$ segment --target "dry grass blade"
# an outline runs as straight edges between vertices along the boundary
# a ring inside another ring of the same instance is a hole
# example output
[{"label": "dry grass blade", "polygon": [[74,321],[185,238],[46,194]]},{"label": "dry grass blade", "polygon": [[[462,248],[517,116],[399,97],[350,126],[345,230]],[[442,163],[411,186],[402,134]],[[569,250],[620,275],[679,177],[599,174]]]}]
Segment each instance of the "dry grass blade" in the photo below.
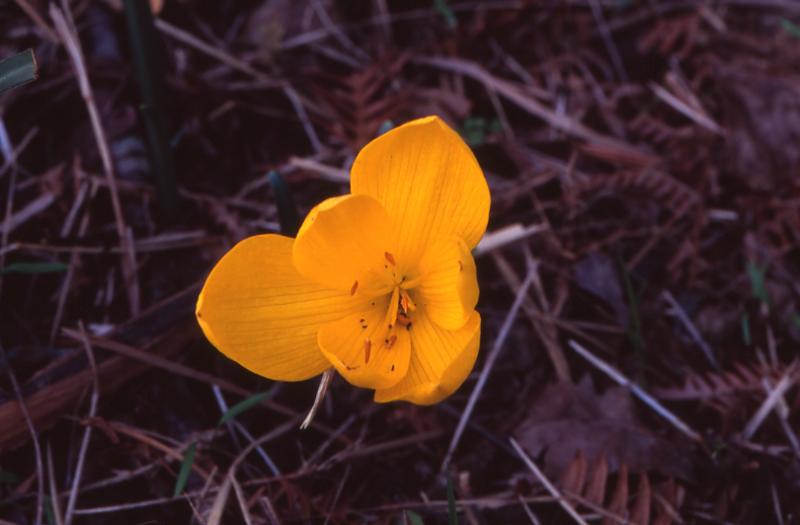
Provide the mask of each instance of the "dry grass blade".
[{"label": "dry grass blade", "polygon": [[253,519],[250,513],[249,507],[243,490],[241,486],[234,476],[231,479],[231,483],[234,490],[240,510],[246,525],[253,525]]},{"label": "dry grass blade", "polygon": [[24,11],[44,34],[46,38],[52,42],[58,42],[59,39],[51,27],[49,27],[43,17],[39,13],[38,9],[27,0],[15,0],[20,9]]},{"label": "dry grass blade", "polygon": [[37,487],[38,485],[34,525],[40,525],[42,522],[42,516],[44,504],[45,487],[44,489],[45,478],[44,467],[41,448],[38,435],[32,420],[25,400],[14,372],[9,361],[5,348],[0,343],[0,356],[3,367],[5,367],[26,426],[31,438],[34,448],[35,456]]},{"label": "dry grass blade", "polygon": [[300,429],[305,429],[310,426],[327,392],[329,386],[335,374],[335,370],[332,368],[323,372],[313,404],[307,415],[300,425]]},{"label": "dry grass blade", "polygon": [[586,521],[580,516],[575,509],[563,496],[558,490],[544,475],[538,467],[517,442],[512,438],[508,438],[511,444],[521,459],[547,490],[573,519],[578,525],[588,525]]},{"label": "dry grass blade", "polygon": [[52,455],[52,451],[49,442],[46,446],[47,465],[50,496],[51,509],[57,525],[64,525],[64,516],[62,516],[60,499],[56,484]]},{"label": "dry grass blade", "polygon": [[719,370],[719,365],[714,355],[713,351],[697,329],[684,310],[668,290],[664,290],[662,296],[666,302],[670,305],[671,313],[677,317],[681,322],[694,340],[701,349],[711,365],[715,368]]},{"label": "dry grass blade", "polygon": [[556,112],[523,92],[519,87],[508,81],[494,76],[476,63],[461,59],[434,57],[427,58],[416,58],[414,62],[443,69],[468,76],[486,86],[524,110],[535,116],[544,120],[553,127],[567,134],[584,140],[593,145],[607,149],[637,165],[650,165],[657,159],[615,138],[604,135],[589,128],[580,122],[562,113]]},{"label": "dry grass blade", "polygon": [[759,408],[754,414],[742,432],[742,438],[747,441],[751,439],[763,422],[767,416],[776,406],[782,398],[785,393],[795,384],[798,378],[797,374],[798,366],[796,361],[784,372],[784,374],[775,386],[771,388],[768,395]]},{"label": "dry grass blade", "polygon": [[720,135],[724,134],[722,128],[712,119],[705,114],[692,107],[684,102],[664,88],[657,84],[651,82],[650,87],[656,96],[679,112],[696,122],[697,124],[714,133]]},{"label": "dry grass blade", "polygon": [[220,525],[225,508],[237,469],[244,460],[255,448],[276,438],[290,431],[297,423],[299,418],[295,417],[268,433],[258,438],[240,452],[231,464],[222,484],[213,502],[209,516],[207,521],[207,525]]},{"label": "dry grass blade", "polygon": [[[92,425],[86,425],[82,438],[71,489],[64,518],[65,525],[71,525],[78,494],[80,489],[80,485],[86,456],[92,432]],[[99,399],[99,387],[97,369],[93,351],[82,323],[78,326],[83,337],[83,346],[92,370],[92,388],[88,417],[89,421],[95,418]]]},{"label": "dry grass blade", "polygon": [[230,476],[226,476],[224,481],[214,500],[206,525],[220,525],[222,522],[222,518],[228,498],[232,484]]},{"label": "dry grass blade", "polygon": [[495,231],[487,232],[480,241],[474,250],[474,256],[479,257],[486,255],[505,246],[519,242],[527,238],[538,234],[549,229],[549,226],[545,224],[535,224],[524,226],[518,223]]},{"label": "dry grass blade", "polygon": [[659,415],[688,437],[697,442],[702,442],[702,436],[691,428],[683,421],[675,415],[637,385],[616,370],[603,360],[592,354],[589,351],[573,340],[569,340],[569,344],[572,348],[593,365],[607,375],[621,386],[627,388],[638,398],[651,408]]},{"label": "dry grass blade", "polygon": [[[554,316],[542,313],[531,298],[526,298],[522,306],[534,329],[540,337],[544,345],[557,377],[560,381],[571,382],[569,365],[562,349],[555,336],[556,332],[556,326],[561,324]],[[513,289],[518,289],[521,284],[521,280],[512,266],[501,252],[493,252],[492,255],[496,266],[508,285]]]},{"label": "dry grass blade", "polygon": [[10,233],[34,217],[48,209],[56,200],[56,195],[50,192],[46,192],[35,199],[28,203],[22,208],[8,217],[0,224],[0,228],[4,234]]},{"label": "dry grass blade", "polygon": [[281,87],[283,83],[273,79],[266,74],[253,68],[250,64],[235,57],[229,53],[207,43],[188,32],[173,25],[160,18],[155,20],[155,26],[166,35],[179,41],[197,50],[204,54],[216,59],[234,69],[244,73],[258,80],[265,87]]},{"label": "dry grass blade", "polygon": [[127,290],[130,311],[133,315],[138,314],[140,307],[140,298],[135,256],[131,245],[119,195],[114,167],[106,133],[96,104],[85,63],[79,39],[74,28],[70,24],[64,14],[55,4],[50,4],[50,15],[53,20],[56,30],[71,60],[90,119],[110,192],[115,221],[116,231],[123,254],[121,264],[124,283]]},{"label": "dry grass blade", "polygon": [[528,290],[535,280],[535,269],[530,265],[525,279],[517,291],[515,299],[509,311],[506,316],[493,345],[486,359],[485,363],[474,388],[463,411],[456,428],[444,459],[440,468],[440,472],[446,471],[463,433],[497,359],[516,319],[523,302],[527,297]]},{"label": "dry grass blade", "polygon": [[26,148],[38,133],[39,129],[35,127],[29,130],[28,130],[24,137],[19,142],[12,152],[11,155],[6,157],[2,167],[0,167],[0,179],[4,176],[7,170],[16,165],[17,160],[19,156]]},{"label": "dry grass blade", "polygon": [[312,159],[305,158],[291,157],[289,161],[290,166],[308,171],[321,177],[321,178],[335,182],[348,183],[349,185],[350,179],[349,174],[345,170],[329,166]]}]

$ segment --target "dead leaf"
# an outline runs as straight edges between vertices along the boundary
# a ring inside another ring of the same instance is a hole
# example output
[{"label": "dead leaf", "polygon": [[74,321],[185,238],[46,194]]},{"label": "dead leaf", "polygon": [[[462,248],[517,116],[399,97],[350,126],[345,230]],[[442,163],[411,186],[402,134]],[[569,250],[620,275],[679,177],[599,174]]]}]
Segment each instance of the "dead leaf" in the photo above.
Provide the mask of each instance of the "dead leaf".
[{"label": "dead leaf", "polygon": [[[526,418],[514,433],[515,437],[532,456],[543,455],[546,474],[561,480],[578,454],[582,454],[590,465],[606,460],[609,473],[617,472],[623,465],[633,472],[656,471],[667,476],[690,480],[692,468],[687,449],[680,444],[660,437],[647,430],[637,419],[633,402],[627,390],[621,387],[611,387],[598,396],[588,376],[579,385],[556,383],[549,385],[532,405]],[[590,486],[597,481],[589,480]]]},{"label": "dead leaf", "polygon": [[796,183],[792,176],[800,167],[800,78],[791,76],[777,76],[769,69],[770,65],[766,63],[745,71],[723,67],[718,74],[720,90],[728,133],[725,148],[725,157],[728,161],[731,173],[752,189],[767,191],[787,188]]},{"label": "dead leaf", "polygon": [[618,272],[614,261],[604,253],[594,251],[576,263],[574,269],[576,282],[584,290],[605,301],[613,310],[618,324],[622,327],[627,327],[629,316],[628,308],[625,302]]}]

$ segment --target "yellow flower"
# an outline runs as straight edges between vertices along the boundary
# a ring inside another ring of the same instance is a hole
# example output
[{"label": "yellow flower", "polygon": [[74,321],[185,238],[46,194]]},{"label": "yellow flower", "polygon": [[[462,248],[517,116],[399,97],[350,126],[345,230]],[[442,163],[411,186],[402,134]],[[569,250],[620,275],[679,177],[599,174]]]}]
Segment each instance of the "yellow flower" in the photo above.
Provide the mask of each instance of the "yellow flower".
[{"label": "yellow flower", "polygon": [[470,252],[486,230],[490,203],[488,186],[474,155],[458,135],[436,116],[411,121],[373,140],[360,151],[351,169],[351,194],[326,200],[311,210],[294,239],[270,233],[246,238],[224,255],[211,272],[197,301],[196,316],[206,336],[217,349],[249,370],[273,380],[297,381],[314,377],[332,366],[352,385],[375,390],[376,402],[404,400],[419,404],[433,404],[452,394],[463,382],[475,364],[480,338],[480,316],[475,310],[478,294],[475,264]]}]

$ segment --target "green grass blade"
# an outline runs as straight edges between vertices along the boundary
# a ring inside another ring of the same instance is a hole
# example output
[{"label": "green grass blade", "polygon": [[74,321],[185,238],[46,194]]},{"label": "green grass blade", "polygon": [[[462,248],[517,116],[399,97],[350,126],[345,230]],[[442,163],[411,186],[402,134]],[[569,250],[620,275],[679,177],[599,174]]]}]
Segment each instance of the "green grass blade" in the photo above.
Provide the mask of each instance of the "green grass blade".
[{"label": "green grass blade", "polygon": [[784,30],[790,35],[796,38],[800,38],[800,26],[794,23],[787,19],[783,18],[781,21],[781,25]]},{"label": "green grass blade", "polygon": [[623,282],[628,304],[629,312],[629,324],[627,330],[627,336],[635,352],[637,367],[637,375],[644,369],[644,341],[642,335],[642,329],[640,313],[639,298],[635,290],[630,273],[629,273],[622,264],[622,270]]},{"label": "green grass blade", "polygon": [[771,304],[770,297],[766,287],[766,268],[752,261],[749,261],[747,267],[747,272],[750,279],[753,295],[762,303],[768,306]]},{"label": "green grass blade", "polygon": [[448,474],[447,483],[447,491],[448,509],[448,513],[449,525],[458,525],[458,514],[457,516],[455,497],[453,484],[452,479]]},{"label": "green grass blade", "polygon": [[38,77],[38,68],[34,53],[32,49],[28,50],[8,58],[0,62],[0,93],[12,88],[17,87],[37,79]]},{"label": "green grass blade", "polygon": [[45,519],[48,525],[58,525],[56,519],[52,500],[49,496],[45,495],[44,498],[43,503],[45,515]]},{"label": "green grass blade", "polygon": [[244,412],[268,399],[273,395],[273,391],[268,391],[266,392],[258,393],[251,396],[231,407],[223,414],[218,423],[219,426],[223,425]]},{"label": "green grass blade", "polygon": [[196,442],[193,442],[187,449],[184,455],[183,459],[176,482],[173,497],[179,496],[185,488],[194,462],[196,450]]},{"label": "green grass blade", "polygon": [[483,145],[485,141],[487,124],[486,119],[479,117],[467,117],[464,121],[460,130],[459,130],[462,137],[470,146],[475,147]]},{"label": "green grass blade", "polygon": [[294,201],[290,190],[279,173],[275,171],[271,171],[268,175],[268,180],[273,190],[278,208],[279,221],[281,226],[281,231],[284,235],[291,236],[295,236],[300,226],[300,220],[297,208]]},{"label": "green grass blade", "polygon": [[440,14],[444,18],[447,25],[450,29],[456,28],[458,24],[457,19],[452,9],[447,2],[447,0],[433,0],[433,6]]},{"label": "green grass blade", "polygon": [[752,339],[750,326],[749,317],[747,313],[743,313],[741,319],[742,338],[745,346],[750,346],[752,343]]},{"label": "green grass blade", "polygon": [[68,267],[66,264],[55,262],[21,262],[10,264],[0,269],[0,275],[15,273],[26,274],[59,273],[67,271]]},{"label": "green grass blade", "polygon": [[422,519],[420,515],[412,511],[406,510],[404,513],[405,519],[405,523],[412,525],[424,525],[424,521]]},{"label": "green grass blade", "polygon": [[132,60],[142,102],[140,109],[148,146],[148,154],[155,179],[160,209],[166,219],[170,221],[176,218],[178,209],[178,195],[174,172],[174,162],[167,131],[165,94],[164,69],[158,44],[158,36],[149,2],[138,0],[123,0],[130,41]]}]

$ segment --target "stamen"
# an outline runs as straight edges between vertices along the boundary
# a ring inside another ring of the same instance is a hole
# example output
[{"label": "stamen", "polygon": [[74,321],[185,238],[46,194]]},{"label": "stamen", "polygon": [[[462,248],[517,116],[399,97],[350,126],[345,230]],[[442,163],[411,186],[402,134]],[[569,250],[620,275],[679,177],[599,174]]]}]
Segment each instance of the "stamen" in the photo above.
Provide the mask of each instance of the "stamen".
[{"label": "stamen", "polygon": [[400,306],[403,313],[412,312],[416,310],[416,306],[415,304],[406,290],[401,290],[400,295]]},{"label": "stamen", "polygon": [[400,290],[397,288],[395,288],[392,293],[386,317],[384,321],[385,326],[394,325],[396,321],[398,315],[399,301]]},{"label": "stamen", "polygon": [[418,276],[409,280],[407,276],[398,284],[403,289],[410,289],[414,288],[418,286],[422,280],[423,276]]},{"label": "stamen", "polygon": [[355,280],[351,288],[350,293],[351,296],[355,295],[356,291],[358,287],[358,280]]}]

